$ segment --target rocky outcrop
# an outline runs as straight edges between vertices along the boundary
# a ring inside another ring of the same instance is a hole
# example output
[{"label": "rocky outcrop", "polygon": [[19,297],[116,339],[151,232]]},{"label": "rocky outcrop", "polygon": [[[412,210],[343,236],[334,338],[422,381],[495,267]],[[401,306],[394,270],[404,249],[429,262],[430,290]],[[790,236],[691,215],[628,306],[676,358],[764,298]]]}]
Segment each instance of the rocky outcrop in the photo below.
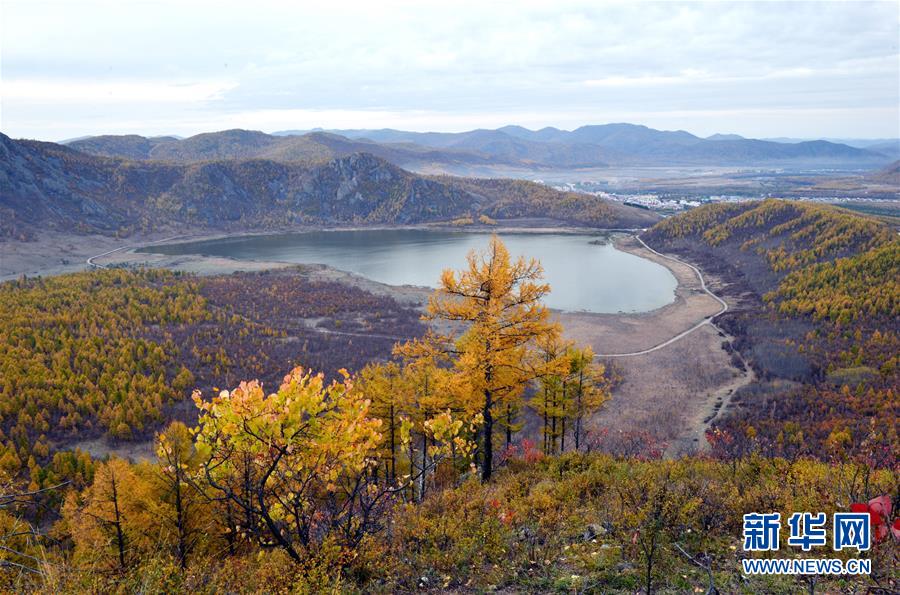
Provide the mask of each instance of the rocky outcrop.
[{"label": "rocky outcrop", "polygon": [[187,164],[158,161],[136,161],[88,155],[57,144],[13,140],[0,134],[0,209],[16,220],[15,227],[36,227],[106,233],[125,233],[135,229],[151,230],[167,225],[190,225],[224,229],[266,229],[301,224],[408,224],[441,221],[482,214],[505,216],[546,217],[598,227],[622,227],[654,217],[647,213],[614,205],[595,197],[558,192],[544,186],[527,183],[489,184],[461,178],[420,176],[409,172],[369,153],[355,153],[316,164],[255,159],[211,161]]}]

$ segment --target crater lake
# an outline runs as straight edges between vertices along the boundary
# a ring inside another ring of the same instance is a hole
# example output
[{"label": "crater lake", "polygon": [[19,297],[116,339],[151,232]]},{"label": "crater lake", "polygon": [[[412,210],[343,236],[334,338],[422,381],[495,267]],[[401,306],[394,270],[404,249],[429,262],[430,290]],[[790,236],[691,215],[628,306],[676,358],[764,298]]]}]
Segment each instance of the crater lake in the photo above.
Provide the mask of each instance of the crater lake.
[{"label": "crater lake", "polygon": [[[263,235],[246,235],[145,247],[138,251],[170,255],[198,254],[242,260],[287,262],[301,264],[322,264],[361,275],[386,284],[436,287],[443,269],[463,267],[468,252],[486,248],[490,234],[486,232],[451,231],[411,229],[368,229],[364,230],[318,231]],[[540,260],[552,291],[545,300],[548,306],[561,310],[607,313],[650,311],[674,301],[677,280],[666,267],[615,248],[608,235],[581,233],[506,232],[499,234],[513,258],[523,256]]]}]

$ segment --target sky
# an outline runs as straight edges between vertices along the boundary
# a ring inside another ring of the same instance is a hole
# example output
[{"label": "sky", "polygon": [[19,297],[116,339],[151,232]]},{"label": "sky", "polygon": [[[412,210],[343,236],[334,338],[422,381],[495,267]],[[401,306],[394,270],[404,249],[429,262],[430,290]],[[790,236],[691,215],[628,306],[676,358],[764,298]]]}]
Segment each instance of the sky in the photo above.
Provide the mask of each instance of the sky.
[{"label": "sky", "polygon": [[186,135],[233,128],[261,130],[360,128],[455,131],[515,124],[535,129],[549,125],[571,130],[581,125],[626,122],[698,134],[735,133],[750,137],[877,138],[900,137],[900,2],[539,2],[441,1],[293,2],[253,1],[0,0],[0,131],[11,136],[54,141],[93,134]]}]

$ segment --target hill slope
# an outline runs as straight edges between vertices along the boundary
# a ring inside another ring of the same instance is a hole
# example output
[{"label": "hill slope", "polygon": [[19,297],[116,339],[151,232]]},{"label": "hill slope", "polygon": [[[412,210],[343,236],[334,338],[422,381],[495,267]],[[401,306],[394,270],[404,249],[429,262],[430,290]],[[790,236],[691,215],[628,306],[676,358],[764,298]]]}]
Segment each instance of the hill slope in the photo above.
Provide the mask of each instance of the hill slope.
[{"label": "hill slope", "polygon": [[836,446],[848,451],[867,447],[896,458],[896,436],[888,429],[900,427],[900,368],[897,355],[900,351],[900,241],[892,227],[875,219],[832,206],[774,200],[763,202],[706,206],[663,221],[642,236],[654,248],[683,255],[727,282],[726,295],[733,308],[716,321],[737,338],[735,345],[755,369],[760,381],[734,396],[735,409],[717,424],[730,434],[731,448],[759,449],[790,456],[803,453],[818,455]]},{"label": "hill slope", "polygon": [[495,192],[475,192],[465,179],[425,177],[413,174],[369,153],[356,153],[315,164],[260,159],[215,161],[184,164],[156,161],[134,161],[88,155],[58,144],[14,140],[0,134],[0,181],[5,189],[0,199],[0,211],[6,224],[3,235],[12,236],[24,226],[108,233],[186,224],[218,228],[282,228],[295,224],[424,223],[477,215],[551,217],[564,221],[603,227],[644,227],[659,218],[643,211],[624,207],[585,194],[581,199],[590,209],[563,208],[572,202],[572,196],[534,184],[508,198]]},{"label": "hill slope", "polygon": [[868,176],[871,181],[898,186],[900,186],[900,160],[897,160],[887,166]]},{"label": "hill slope", "polygon": [[285,162],[319,163],[361,152],[367,152],[401,166],[410,164],[421,165],[431,163],[480,165],[496,161],[470,152],[449,150],[445,151],[415,145],[381,144],[366,140],[352,140],[338,135],[322,132],[288,136],[273,136],[261,132],[236,129],[196,135],[182,140],[172,137],[146,138],[134,135],[118,136],[111,135],[86,138],[66,143],[70,148],[94,155],[141,160],[152,160],[185,163],[238,159],[266,159]]}]

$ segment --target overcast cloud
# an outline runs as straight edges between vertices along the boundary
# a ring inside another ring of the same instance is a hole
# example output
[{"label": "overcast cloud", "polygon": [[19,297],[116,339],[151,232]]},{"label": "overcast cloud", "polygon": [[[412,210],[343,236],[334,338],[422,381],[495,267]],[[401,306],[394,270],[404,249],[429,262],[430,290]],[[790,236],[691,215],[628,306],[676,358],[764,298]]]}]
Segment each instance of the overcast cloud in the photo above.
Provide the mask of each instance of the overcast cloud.
[{"label": "overcast cloud", "polygon": [[627,121],[664,129],[684,129],[702,135],[722,132],[757,137],[900,137],[900,2],[685,3],[451,2],[278,3],[259,0],[233,2],[2,0],[2,50],[0,130],[9,135],[54,140],[99,133],[188,134],[239,127],[268,131],[313,128],[393,128],[452,131],[509,124],[571,128],[586,124]]}]

